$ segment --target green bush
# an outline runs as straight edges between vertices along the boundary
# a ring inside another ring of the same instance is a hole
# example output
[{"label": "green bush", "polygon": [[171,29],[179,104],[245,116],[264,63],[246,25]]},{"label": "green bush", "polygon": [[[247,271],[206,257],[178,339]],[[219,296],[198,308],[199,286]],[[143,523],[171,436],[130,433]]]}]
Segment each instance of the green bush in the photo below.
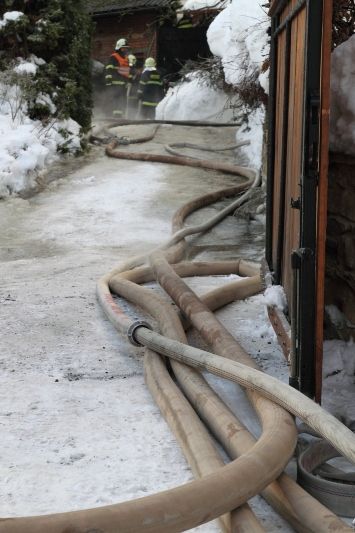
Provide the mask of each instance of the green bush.
[{"label": "green bush", "polygon": [[9,21],[4,25],[0,25],[0,69],[4,71],[9,69],[17,56],[28,60],[32,54],[43,60],[38,66],[37,72],[33,78],[33,84],[37,94],[44,94],[49,96],[56,108],[55,112],[47,106],[37,102],[32,93],[27,100],[28,107],[31,118],[47,119],[49,114],[59,120],[71,118],[79,123],[85,132],[89,129],[91,121],[92,99],[91,89],[90,60],[92,22],[86,11],[86,0],[33,0],[29,2],[24,0],[2,0],[0,7],[0,21],[7,11],[21,11],[24,15],[13,21]]}]

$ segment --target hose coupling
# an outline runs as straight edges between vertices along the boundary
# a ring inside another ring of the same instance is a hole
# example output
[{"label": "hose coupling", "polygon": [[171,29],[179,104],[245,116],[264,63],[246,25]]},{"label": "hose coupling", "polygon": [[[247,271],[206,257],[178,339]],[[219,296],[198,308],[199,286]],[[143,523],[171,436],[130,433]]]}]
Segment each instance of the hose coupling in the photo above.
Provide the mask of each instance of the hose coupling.
[{"label": "hose coupling", "polygon": [[117,141],[118,145],[129,145],[131,142],[130,138],[126,136],[121,136],[123,137],[116,137],[115,140]]},{"label": "hose coupling", "polygon": [[143,346],[142,344],[137,341],[135,335],[138,328],[143,327],[144,327],[150,330],[153,330],[153,328],[148,322],[140,320],[137,320],[131,324],[129,328],[127,333],[130,343],[134,345],[135,346],[139,347]]}]

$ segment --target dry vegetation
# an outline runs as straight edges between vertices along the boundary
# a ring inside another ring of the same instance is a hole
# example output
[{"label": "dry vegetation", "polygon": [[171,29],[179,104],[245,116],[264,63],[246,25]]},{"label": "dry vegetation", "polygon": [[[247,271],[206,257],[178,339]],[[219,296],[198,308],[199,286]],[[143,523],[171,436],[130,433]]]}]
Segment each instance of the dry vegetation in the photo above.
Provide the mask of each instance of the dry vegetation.
[{"label": "dry vegetation", "polygon": [[333,48],[345,41],[355,33],[355,0],[334,0],[333,7]]}]

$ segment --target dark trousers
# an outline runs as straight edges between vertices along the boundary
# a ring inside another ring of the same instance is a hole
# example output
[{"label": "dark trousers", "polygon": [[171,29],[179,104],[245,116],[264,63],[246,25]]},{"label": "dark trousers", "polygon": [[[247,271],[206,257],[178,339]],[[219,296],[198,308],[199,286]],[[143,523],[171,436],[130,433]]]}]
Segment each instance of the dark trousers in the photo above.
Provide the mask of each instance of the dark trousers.
[{"label": "dark trousers", "polygon": [[142,119],[147,119],[151,120],[152,118],[154,121],[155,117],[155,111],[156,107],[154,106],[147,106],[142,104],[141,109],[141,115]]},{"label": "dark trousers", "polygon": [[105,91],[106,100],[105,105],[106,111],[108,115],[112,115],[119,118],[125,117],[127,104],[127,87],[123,85],[111,85],[106,87],[106,93]]}]

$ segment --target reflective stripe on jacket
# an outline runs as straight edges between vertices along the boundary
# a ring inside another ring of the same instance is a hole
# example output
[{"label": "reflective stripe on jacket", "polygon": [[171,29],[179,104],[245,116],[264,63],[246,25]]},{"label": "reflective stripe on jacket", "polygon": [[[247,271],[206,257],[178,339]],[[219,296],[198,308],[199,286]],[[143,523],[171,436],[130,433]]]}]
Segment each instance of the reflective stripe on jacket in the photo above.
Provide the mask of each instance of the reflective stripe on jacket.
[{"label": "reflective stripe on jacket", "polygon": [[160,73],[155,69],[144,70],[139,83],[138,92],[138,96],[142,102],[142,105],[155,107],[161,101],[164,96],[164,92],[163,83],[161,79]]},{"label": "reflective stripe on jacket", "polygon": [[130,69],[128,61],[128,58],[122,57],[119,53],[115,52],[111,56],[108,63],[105,68],[105,75],[106,85],[127,85],[129,78]]}]

